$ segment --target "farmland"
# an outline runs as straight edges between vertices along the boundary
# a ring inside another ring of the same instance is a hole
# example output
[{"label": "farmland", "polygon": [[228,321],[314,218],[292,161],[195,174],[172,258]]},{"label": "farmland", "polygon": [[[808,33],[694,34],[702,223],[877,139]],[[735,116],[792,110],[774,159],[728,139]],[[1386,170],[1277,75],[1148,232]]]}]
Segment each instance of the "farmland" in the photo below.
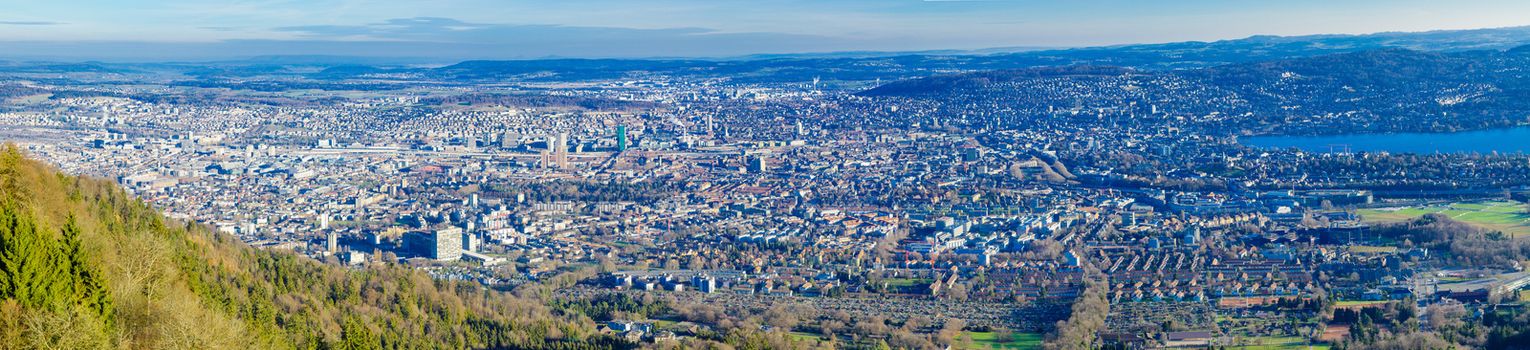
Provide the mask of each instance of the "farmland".
[{"label": "farmland", "polygon": [[1489,202],[1462,202],[1422,206],[1374,209],[1363,209],[1358,212],[1366,221],[1377,223],[1399,222],[1409,220],[1427,214],[1441,214],[1456,220],[1472,224],[1486,229],[1500,231],[1515,237],[1530,235],[1530,213],[1526,213],[1530,206],[1521,203],[1506,201],[1491,201]]}]

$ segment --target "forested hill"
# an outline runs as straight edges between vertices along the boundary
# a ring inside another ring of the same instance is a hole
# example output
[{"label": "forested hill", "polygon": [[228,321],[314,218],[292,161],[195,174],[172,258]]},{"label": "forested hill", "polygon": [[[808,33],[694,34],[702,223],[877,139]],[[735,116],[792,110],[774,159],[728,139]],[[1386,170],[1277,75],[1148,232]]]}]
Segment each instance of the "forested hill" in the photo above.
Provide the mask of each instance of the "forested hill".
[{"label": "forested hill", "polygon": [[407,267],[379,264],[356,271],[283,253],[258,250],[197,225],[169,220],[107,181],[69,176],[25,157],[12,145],[0,150],[0,303],[0,348],[270,349],[471,348],[549,349],[627,348],[632,344],[593,332],[589,322],[553,315],[543,304],[486,289],[475,284],[436,281]]}]

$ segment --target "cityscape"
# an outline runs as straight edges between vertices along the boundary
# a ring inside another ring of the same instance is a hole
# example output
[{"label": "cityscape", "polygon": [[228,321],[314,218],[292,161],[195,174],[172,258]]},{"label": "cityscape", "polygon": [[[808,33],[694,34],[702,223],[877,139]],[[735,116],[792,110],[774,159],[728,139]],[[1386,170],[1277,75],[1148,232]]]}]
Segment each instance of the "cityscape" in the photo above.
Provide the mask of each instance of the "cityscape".
[{"label": "cityscape", "polygon": [[[617,57],[470,59],[279,55],[234,59],[78,59],[26,57],[0,59],[0,190],[4,190],[0,299],[0,348],[481,348],[514,349],[674,348],[1017,349],[1525,349],[1530,342],[1530,84],[1530,27],[1346,35],[1260,36],[1229,40],[1033,49],[846,51],[842,54],[778,54],[721,58]],[[64,253],[30,253],[54,243]],[[50,272],[70,281],[51,289]]]}]

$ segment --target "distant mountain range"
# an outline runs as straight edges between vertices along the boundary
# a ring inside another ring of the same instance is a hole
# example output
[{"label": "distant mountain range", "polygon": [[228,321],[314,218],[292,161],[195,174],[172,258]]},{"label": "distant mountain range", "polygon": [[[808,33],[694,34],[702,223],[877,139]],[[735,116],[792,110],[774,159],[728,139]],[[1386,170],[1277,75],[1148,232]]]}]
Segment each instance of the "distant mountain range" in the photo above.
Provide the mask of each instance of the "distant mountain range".
[{"label": "distant mountain range", "polygon": [[200,79],[279,77],[324,80],[359,78],[401,74],[441,80],[468,79],[576,80],[638,78],[653,74],[706,77],[722,77],[744,81],[784,82],[814,79],[862,81],[889,80],[962,72],[1076,65],[1106,65],[1151,70],[1193,69],[1231,64],[1277,60],[1389,48],[1449,52],[1476,50],[1502,50],[1530,43],[1530,27],[1357,35],[1265,36],[1210,42],[1188,42],[1063,49],[1011,48],[909,52],[856,52],[758,55],[728,58],[590,59],[566,58],[523,60],[477,60],[442,66],[422,66],[428,59],[328,56],[263,56],[246,59],[209,62],[113,63],[0,62],[0,72],[66,73],[71,72],[124,73],[167,72],[193,75]]},{"label": "distant mountain range", "polygon": [[1530,27],[1410,33],[1382,33],[1366,35],[1324,35],[1291,37],[1259,36],[1242,39],[1211,42],[1189,42],[1067,49],[1038,50],[1019,48],[1013,50],[936,52],[922,53],[863,53],[859,55],[777,55],[731,60],[634,60],[620,59],[598,60],[574,59],[502,61],[470,61],[424,72],[435,77],[447,79],[496,79],[524,77],[535,73],[544,79],[593,79],[621,77],[636,72],[681,75],[708,75],[746,80],[799,81],[815,78],[846,80],[894,79],[954,72],[1078,65],[1103,65],[1154,70],[1190,69],[1240,63],[1266,61],[1389,48],[1431,51],[1502,50],[1530,43]]}]

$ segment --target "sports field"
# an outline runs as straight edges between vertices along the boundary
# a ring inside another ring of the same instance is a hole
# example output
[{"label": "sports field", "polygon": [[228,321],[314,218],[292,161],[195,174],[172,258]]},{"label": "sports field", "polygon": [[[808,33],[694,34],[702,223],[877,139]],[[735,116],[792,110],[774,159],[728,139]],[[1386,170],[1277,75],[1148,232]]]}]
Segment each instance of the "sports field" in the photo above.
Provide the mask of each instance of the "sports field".
[{"label": "sports field", "polygon": [[966,332],[973,339],[970,348],[975,349],[1039,349],[1043,341],[1041,334],[1035,333],[1013,333],[1011,341],[1001,341],[998,336],[998,333],[990,332]]},{"label": "sports field", "polygon": [[1319,344],[1311,344],[1303,338],[1299,337],[1257,337],[1250,342],[1257,345],[1231,346],[1227,346],[1223,348],[1228,349],[1255,350],[1289,350],[1316,349],[1329,349],[1329,345]]},{"label": "sports field", "polygon": [[1445,215],[1457,220],[1493,230],[1498,230],[1516,237],[1530,234],[1530,206],[1517,202],[1499,201],[1489,202],[1463,202],[1438,205],[1396,208],[1364,209],[1358,211],[1365,221],[1374,222],[1396,222],[1409,220],[1426,214],[1437,213]]}]

